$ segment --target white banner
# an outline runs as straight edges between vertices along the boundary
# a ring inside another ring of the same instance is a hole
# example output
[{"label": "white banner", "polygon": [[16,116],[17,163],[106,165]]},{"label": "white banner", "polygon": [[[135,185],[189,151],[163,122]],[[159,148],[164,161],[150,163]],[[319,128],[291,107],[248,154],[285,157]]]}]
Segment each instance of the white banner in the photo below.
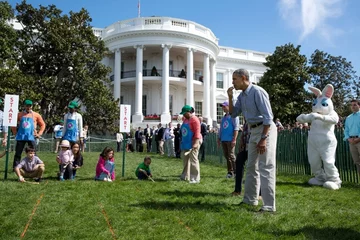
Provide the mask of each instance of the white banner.
[{"label": "white banner", "polygon": [[9,126],[16,127],[17,125],[18,110],[19,102],[19,96],[17,95],[5,95],[4,112],[3,125],[5,126]]},{"label": "white banner", "polygon": [[120,105],[120,131],[121,133],[126,132],[130,132],[130,123],[131,105]]}]

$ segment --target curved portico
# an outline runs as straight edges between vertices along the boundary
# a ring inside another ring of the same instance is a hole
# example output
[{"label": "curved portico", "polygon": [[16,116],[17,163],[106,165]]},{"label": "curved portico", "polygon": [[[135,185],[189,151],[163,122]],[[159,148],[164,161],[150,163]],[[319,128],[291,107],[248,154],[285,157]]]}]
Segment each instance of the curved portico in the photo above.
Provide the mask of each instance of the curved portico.
[{"label": "curved portico", "polygon": [[161,123],[168,123],[178,114],[185,103],[195,107],[196,115],[201,115],[207,120],[208,124],[212,124],[213,120],[218,121],[222,113],[220,103],[227,99],[226,89],[231,85],[232,79],[231,74],[236,68],[243,67],[249,70],[251,77],[256,81],[261,76],[266,68],[262,64],[265,60],[266,54],[245,50],[219,47],[218,40],[210,29],[196,23],[186,20],[164,17],[151,17],[147,18],[138,18],[117,22],[104,29],[94,29],[94,33],[103,39],[111,53],[103,60],[104,64],[112,68],[111,79],[115,99],[120,99],[121,103],[132,105],[132,118],[133,126],[142,126],[142,122],[147,115],[153,115],[160,116]]},{"label": "curved portico", "polygon": [[[125,64],[131,65],[131,62],[134,58],[136,62],[135,77],[135,108],[133,112],[133,122],[139,122],[143,121],[143,89],[144,85],[151,81],[155,85],[160,79],[161,83],[161,105],[159,110],[155,107],[152,109],[161,115],[161,122],[166,123],[171,122],[169,90],[170,83],[176,86],[184,86],[186,90],[186,95],[183,101],[177,101],[177,103],[181,102],[194,106],[194,91],[202,85],[204,96],[204,115],[211,123],[210,108],[210,58],[215,59],[218,52],[217,40],[213,33],[208,29],[198,24],[188,21],[169,18],[137,18],[128,26],[129,21],[115,23],[104,30],[102,34],[104,40],[109,49],[113,52],[114,56],[113,78],[114,94],[115,99],[121,98],[123,92],[121,89],[123,85],[134,83],[133,77],[130,70]],[[172,114],[177,113],[182,106],[176,106],[177,110],[173,109]],[[198,70],[197,70],[194,76],[194,64]],[[198,87],[194,87],[194,81],[197,81]],[[155,67],[156,73],[150,71]],[[144,52],[146,55],[146,61],[144,61]],[[152,66],[148,66],[149,61]],[[133,47],[136,51],[132,52]],[[183,76],[181,71],[185,72]]]}]

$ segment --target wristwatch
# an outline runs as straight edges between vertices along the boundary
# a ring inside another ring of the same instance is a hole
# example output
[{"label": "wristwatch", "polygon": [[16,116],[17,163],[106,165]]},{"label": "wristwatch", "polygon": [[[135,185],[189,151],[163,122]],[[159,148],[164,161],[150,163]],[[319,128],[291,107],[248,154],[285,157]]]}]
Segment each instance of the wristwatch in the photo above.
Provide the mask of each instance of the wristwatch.
[{"label": "wristwatch", "polygon": [[261,139],[267,139],[268,137],[268,135],[262,134],[261,137]]}]

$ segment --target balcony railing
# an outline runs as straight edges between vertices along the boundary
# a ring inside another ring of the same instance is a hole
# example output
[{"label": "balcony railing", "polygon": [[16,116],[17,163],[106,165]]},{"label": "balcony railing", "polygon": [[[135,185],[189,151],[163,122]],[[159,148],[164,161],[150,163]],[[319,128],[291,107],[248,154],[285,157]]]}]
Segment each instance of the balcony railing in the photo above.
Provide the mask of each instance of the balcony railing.
[{"label": "balcony railing", "polygon": [[[162,74],[162,69],[159,69],[155,71],[151,69],[144,69],[143,72],[143,77],[160,76],[161,78]],[[179,70],[169,70],[169,77],[173,77],[186,78],[186,72],[183,72]],[[135,78],[136,76],[136,70],[132,70],[128,71],[122,71],[121,74],[121,79],[131,78]],[[193,80],[203,81],[203,76],[199,74],[193,74]],[[110,77],[110,81],[114,82],[114,75],[111,75]]]},{"label": "balcony railing", "polygon": [[[189,33],[204,37],[218,44],[218,40],[212,31],[208,28],[197,23],[190,21],[181,19],[165,17],[141,17],[117,22],[109,26],[104,29],[97,29],[102,30],[101,34],[104,39],[112,35],[122,33],[129,31],[140,30],[165,30],[181,32]],[[96,33],[100,34],[100,31],[96,32]]]}]

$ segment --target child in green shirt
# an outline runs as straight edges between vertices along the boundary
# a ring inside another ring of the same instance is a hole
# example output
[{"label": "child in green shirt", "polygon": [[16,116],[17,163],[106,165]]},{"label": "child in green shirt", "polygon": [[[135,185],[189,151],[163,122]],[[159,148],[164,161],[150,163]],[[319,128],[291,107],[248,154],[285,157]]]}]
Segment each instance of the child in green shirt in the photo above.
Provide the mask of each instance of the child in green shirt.
[{"label": "child in green shirt", "polygon": [[135,174],[139,180],[148,179],[148,177],[152,177],[151,170],[150,171],[151,158],[148,156],[147,155],[144,159],[143,163],[139,164],[135,172]]}]

